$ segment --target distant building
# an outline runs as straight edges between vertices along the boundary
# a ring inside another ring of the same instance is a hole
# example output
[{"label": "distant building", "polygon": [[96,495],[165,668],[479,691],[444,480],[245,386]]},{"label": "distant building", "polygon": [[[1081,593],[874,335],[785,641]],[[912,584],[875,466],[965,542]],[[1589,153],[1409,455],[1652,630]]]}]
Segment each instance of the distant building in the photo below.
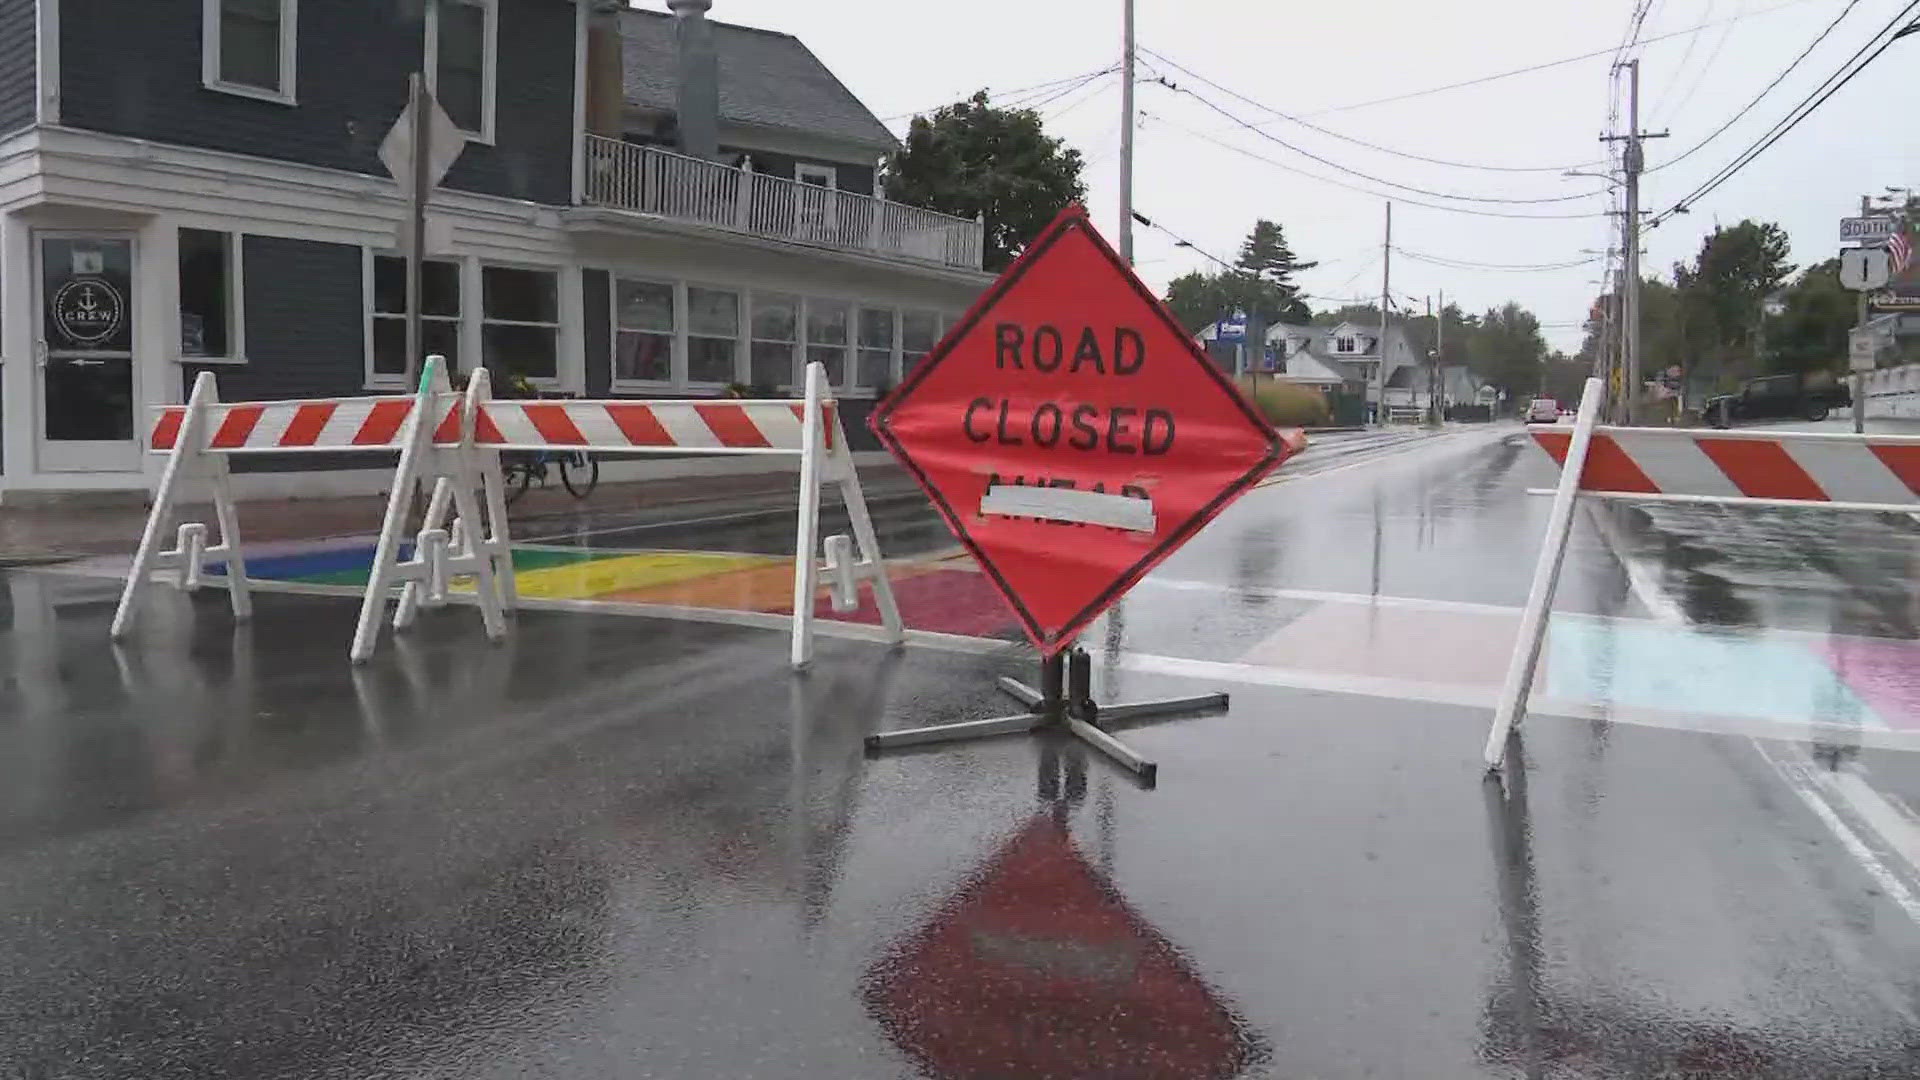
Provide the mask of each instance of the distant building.
[{"label": "distant building", "polygon": [[[1272,361],[1258,370],[1272,372],[1277,379],[1326,388],[1343,388],[1356,393],[1364,391],[1369,404],[1379,401],[1374,379],[1380,362],[1380,328],[1346,321],[1333,327],[1274,323],[1265,333]],[[1401,325],[1389,324],[1386,335],[1388,368],[1389,404],[1396,403],[1391,391],[1396,375],[1405,383],[1407,371],[1420,366],[1421,358]],[[1217,341],[1216,327],[1208,326],[1197,336],[1227,371],[1234,371],[1245,346]]]}]

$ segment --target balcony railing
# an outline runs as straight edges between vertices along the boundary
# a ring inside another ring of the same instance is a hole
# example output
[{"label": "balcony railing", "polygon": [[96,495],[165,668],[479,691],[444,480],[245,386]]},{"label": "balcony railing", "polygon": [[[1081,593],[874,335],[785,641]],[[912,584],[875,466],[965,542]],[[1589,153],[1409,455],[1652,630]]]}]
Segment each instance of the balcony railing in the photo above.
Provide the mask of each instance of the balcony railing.
[{"label": "balcony railing", "polygon": [[588,134],[585,201],[592,205],[651,214],[772,238],[901,256],[943,265],[979,270],[982,266],[983,222],[751,171],[750,163],[736,168],[647,146]]}]

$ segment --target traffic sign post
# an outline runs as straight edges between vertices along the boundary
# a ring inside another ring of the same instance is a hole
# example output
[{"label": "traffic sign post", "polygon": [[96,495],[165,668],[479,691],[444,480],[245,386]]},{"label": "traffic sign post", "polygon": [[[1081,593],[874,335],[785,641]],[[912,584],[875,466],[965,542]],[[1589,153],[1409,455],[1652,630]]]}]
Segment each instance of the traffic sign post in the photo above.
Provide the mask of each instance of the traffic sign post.
[{"label": "traffic sign post", "polygon": [[924,488],[951,531],[979,563],[1044,658],[1039,689],[1003,679],[1000,686],[1031,711],[1007,718],[883,733],[867,739],[872,750],[1056,727],[1078,736],[1151,783],[1156,768],[1099,727],[1101,721],[1223,707],[1225,694],[1102,708],[1092,702],[1090,658],[1071,647],[1074,638],[1148,572],[1305,442],[1297,432],[1283,438],[1233,386],[1074,206],[1062,212],[901,385],[876,408],[870,423],[879,438]]}]

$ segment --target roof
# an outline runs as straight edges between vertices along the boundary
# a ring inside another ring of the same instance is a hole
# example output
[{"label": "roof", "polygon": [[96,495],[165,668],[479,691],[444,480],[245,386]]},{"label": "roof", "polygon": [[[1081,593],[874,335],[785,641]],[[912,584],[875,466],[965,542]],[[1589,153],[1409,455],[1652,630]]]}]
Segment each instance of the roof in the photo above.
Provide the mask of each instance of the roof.
[{"label": "roof", "polygon": [[[789,34],[709,20],[718,59],[720,119],[725,122],[779,128],[886,150],[897,147],[898,141],[880,122],[801,41]],[[631,106],[670,112],[676,109],[678,69],[675,17],[664,12],[628,8],[621,15],[625,101]]]}]

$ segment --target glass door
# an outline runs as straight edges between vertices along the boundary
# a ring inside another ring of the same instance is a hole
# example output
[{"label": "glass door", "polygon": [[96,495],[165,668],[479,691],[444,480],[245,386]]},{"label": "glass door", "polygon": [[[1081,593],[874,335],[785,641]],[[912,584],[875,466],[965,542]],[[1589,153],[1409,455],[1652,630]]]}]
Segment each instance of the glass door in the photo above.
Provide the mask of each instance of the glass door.
[{"label": "glass door", "polygon": [[125,235],[41,233],[38,237],[38,321],[40,396],[39,464],[47,471],[131,471],[139,468],[139,449],[135,439],[133,368],[133,319],[134,241]]}]

